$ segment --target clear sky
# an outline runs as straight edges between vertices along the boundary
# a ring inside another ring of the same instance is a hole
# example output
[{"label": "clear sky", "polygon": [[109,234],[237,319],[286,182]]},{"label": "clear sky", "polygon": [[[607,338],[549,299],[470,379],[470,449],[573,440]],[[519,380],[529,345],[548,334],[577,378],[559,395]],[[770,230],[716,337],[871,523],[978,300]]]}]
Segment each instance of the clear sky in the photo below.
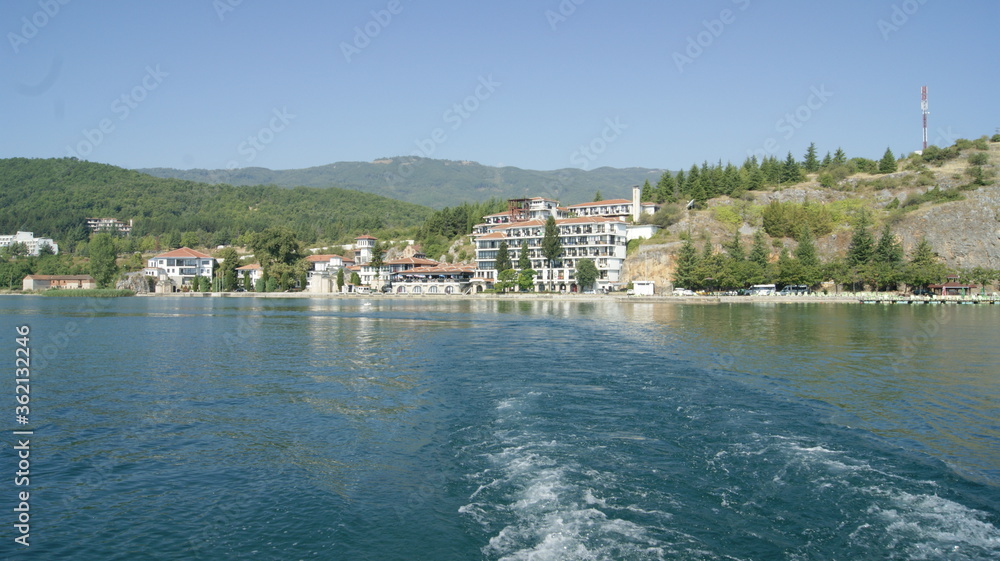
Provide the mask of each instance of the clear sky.
[{"label": "clear sky", "polygon": [[847,1],[761,0],[511,0],[500,2],[385,0],[334,1],[196,0],[161,1],[5,0],[1,4],[0,157],[76,157],[126,167],[220,168],[257,166],[288,169],[409,154],[535,169],[622,167],[686,168],[704,160],[742,162],[749,152],[802,155],[811,141],[822,154],[842,146],[849,156],[881,157],[887,145],[898,155],[921,148],[920,86],[929,86],[930,143],[942,145],[1000,131],[1000,49],[997,44],[1000,4],[997,0],[851,0]]}]

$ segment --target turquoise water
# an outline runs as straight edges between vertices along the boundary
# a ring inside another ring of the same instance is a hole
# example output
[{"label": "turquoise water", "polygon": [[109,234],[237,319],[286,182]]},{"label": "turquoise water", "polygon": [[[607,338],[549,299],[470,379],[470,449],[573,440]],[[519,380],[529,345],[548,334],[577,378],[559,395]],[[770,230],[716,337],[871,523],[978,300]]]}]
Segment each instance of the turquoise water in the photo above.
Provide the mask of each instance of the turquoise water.
[{"label": "turquoise water", "polygon": [[982,560],[1000,558],[1000,350],[995,346],[998,306],[700,305],[552,301],[318,300],[151,298],[100,300],[0,297],[0,329],[12,368],[16,325],[30,325],[32,352],[31,546],[13,544],[16,464],[13,381],[5,383],[0,496],[7,519],[0,558],[107,560],[158,559],[741,559],[915,559]]}]

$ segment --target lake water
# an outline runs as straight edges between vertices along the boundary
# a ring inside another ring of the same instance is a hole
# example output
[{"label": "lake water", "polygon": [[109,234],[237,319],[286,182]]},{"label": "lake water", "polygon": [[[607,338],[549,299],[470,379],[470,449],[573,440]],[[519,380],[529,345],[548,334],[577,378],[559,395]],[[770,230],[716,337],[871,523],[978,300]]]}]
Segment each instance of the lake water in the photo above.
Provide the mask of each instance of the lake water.
[{"label": "lake water", "polygon": [[[893,306],[852,304],[706,305],[597,302],[361,299],[149,298],[94,300],[70,298],[0,297],[0,332],[8,361],[1,454],[2,559],[74,560],[197,559],[295,560],[652,559],[713,560],[983,560],[1000,558],[1000,351],[997,347],[1000,306]],[[30,325],[32,356],[30,424],[15,424],[13,371],[16,325]],[[15,487],[15,430],[32,429],[30,487]],[[18,490],[30,490],[30,547],[13,543]]]}]

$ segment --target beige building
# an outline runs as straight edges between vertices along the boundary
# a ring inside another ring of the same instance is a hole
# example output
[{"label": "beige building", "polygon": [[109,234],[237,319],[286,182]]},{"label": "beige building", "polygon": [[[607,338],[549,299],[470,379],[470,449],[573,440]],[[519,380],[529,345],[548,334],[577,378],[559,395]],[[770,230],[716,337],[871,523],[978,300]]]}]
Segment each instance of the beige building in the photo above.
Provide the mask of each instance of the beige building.
[{"label": "beige building", "polygon": [[71,289],[91,289],[96,288],[96,281],[91,275],[27,275],[23,280],[22,289],[26,291],[33,290],[45,290],[50,288]]}]

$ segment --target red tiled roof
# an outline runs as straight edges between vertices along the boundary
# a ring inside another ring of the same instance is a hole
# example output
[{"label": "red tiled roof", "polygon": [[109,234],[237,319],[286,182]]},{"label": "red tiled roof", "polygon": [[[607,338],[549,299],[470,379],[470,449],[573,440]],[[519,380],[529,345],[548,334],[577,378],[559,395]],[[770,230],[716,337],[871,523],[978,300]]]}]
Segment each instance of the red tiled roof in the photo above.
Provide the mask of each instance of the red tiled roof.
[{"label": "red tiled roof", "polygon": [[364,235],[362,235],[355,238],[356,240],[367,239],[376,240],[378,239],[374,237],[366,234]]},{"label": "red tiled roof", "polygon": [[472,272],[476,269],[476,265],[464,264],[457,265],[453,264],[440,264],[436,266],[419,267],[400,273],[403,274],[436,274],[459,273],[468,273]]},{"label": "red tiled roof", "polygon": [[306,257],[306,260],[310,262],[323,262],[328,261],[333,258],[341,258],[341,256],[333,254],[326,254],[324,255],[310,255]]},{"label": "red tiled roof", "polygon": [[[545,220],[537,219],[527,220],[527,221],[510,224],[506,224],[490,225],[491,232],[486,234],[480,235],[475,239],[500,239],[504,236],[503,232],[509,229],[523,228],[542,227],[545,225]],[[618,223],[622,221],[616,217],[594,216],[586,216],[582,217],[561,219],[556,219],[557,226],[566,225],[584,224],[613,223]]]},{"label": "red tiled roof", "polygon": [[71,280],[96,281],[91,275],[39,275],[28,275],[24,278],[29,278],[35,280]]},{"label": "red tiled roof", "polygon": [[479,240],[502,239],[507,238],[503,232],[496,231],[498,232],[493,232],[481,235],[476,238]]},{"label": "red tiled roof", "polygon": [[409,257],[407,258],[403,258],[387,261],[386,260],[385,265],[401,265],[405,264],[420,265],[436,265],[439,263],[437,261],[413,257]]},{"label": "red tiled roof", "polygon": [[258,263],[252,263],[254,264],[250,264],[235,268],[237,269],[235,270],[260,270],[261,268],[260,264]]},{"label": "red tiled roof", "polygon": [[610,200],[605,200],[594,202],[581,203],[570,205],[566,208],[574,208],[594,206],[614,205],[627,204],[631,204],[632,201],[625,199],[612,199]]},{"label": "red tiled roof", "polygon": [[193,250],[187,247],[183,247],[179,249],[155,256],[154,258],[206,258],[213,259],[213,257],[209,255]]}]

